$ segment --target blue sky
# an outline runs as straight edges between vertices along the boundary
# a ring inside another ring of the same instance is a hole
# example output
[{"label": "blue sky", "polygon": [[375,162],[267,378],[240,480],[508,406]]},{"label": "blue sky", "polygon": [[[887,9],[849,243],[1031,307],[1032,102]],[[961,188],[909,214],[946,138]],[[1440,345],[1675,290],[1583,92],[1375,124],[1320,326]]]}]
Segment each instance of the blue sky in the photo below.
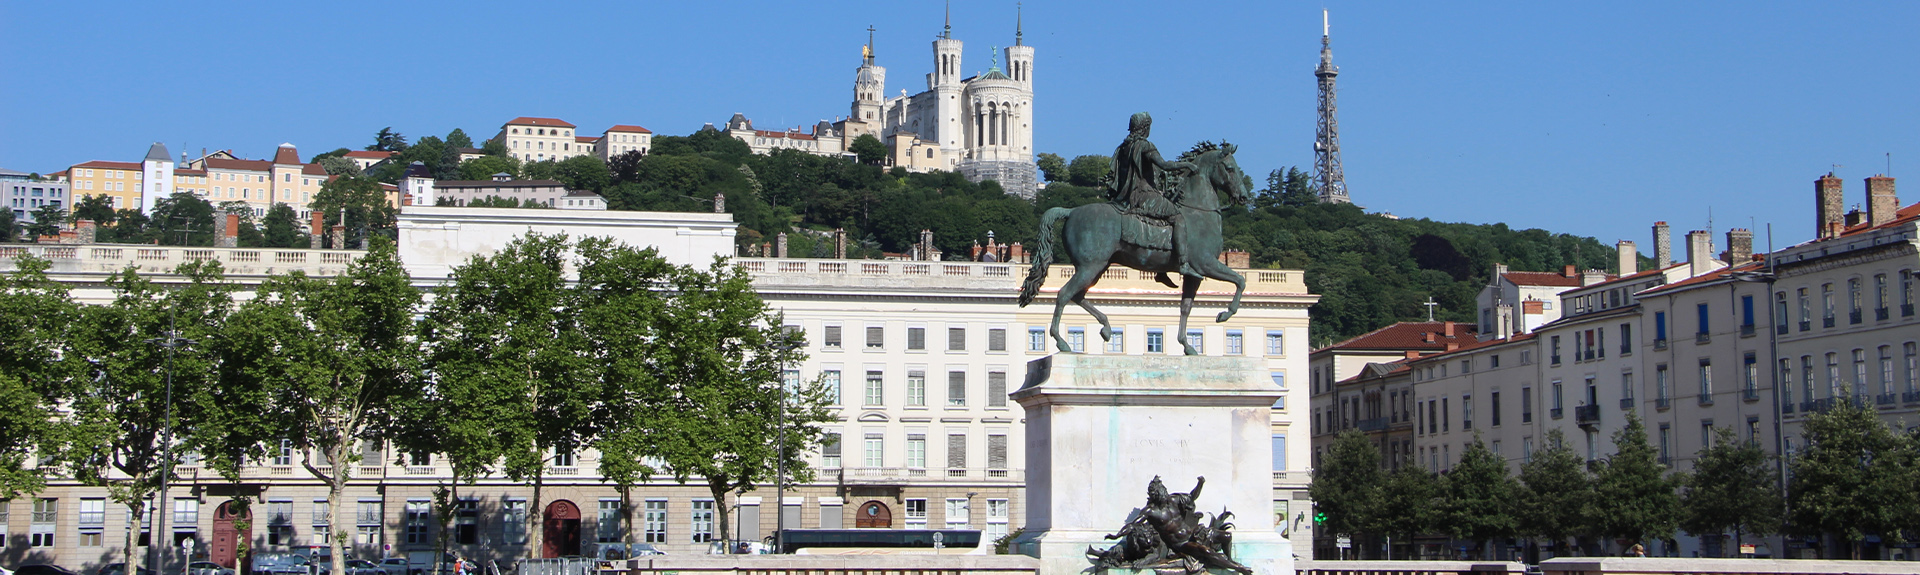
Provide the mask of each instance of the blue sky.
[{"label": "blue sky", "polygon": [[[1646,243],[1654,219],[1688,230],[1754,226],[1760,247],[1772,222],[1777,246],[1811,237],[1812,180],[1840,163],[1849,205],[1863,203],[1862,178],[1891,168],[1893,176],[1920,175],[1920,3],[1648,3],[1068,2],[1033,0],[1025,3],[1025,43],[1036,47],[1036,148],[1066,156],[1112,152],[1132,111],[1151,111],[1163,149],[1222,137],[1240,145],[1240,164],[1257,178],[1275,167],[1311,165],[1320,8],[1331,8],[1346,174],[1353,199],[1372,210],[1450,221],[1491,222]],[[48,173],[85,160],[137,160],[156,139],[180,150],[229,149],[263,159],[282,141],[298,144],[304,156],[338,147],[362,148],[385,125],[414,138],[461,128],[479,139],[518,115],[562,117],[592,135],[614,123],[642,124],[660,134],[684,134],[742,111],[761,127],[805,125],[846,114],[860,47],[873,25],[890,92],[922,90],[942,16],[941,1],[887,2],[232,2],[166,3],[4,2],[0,40],[0,167]],[[966,42],[965,71],[986,71],[990,49],[1013,41],[1015,1],[960,0],[952,6],[953,36]]]}]

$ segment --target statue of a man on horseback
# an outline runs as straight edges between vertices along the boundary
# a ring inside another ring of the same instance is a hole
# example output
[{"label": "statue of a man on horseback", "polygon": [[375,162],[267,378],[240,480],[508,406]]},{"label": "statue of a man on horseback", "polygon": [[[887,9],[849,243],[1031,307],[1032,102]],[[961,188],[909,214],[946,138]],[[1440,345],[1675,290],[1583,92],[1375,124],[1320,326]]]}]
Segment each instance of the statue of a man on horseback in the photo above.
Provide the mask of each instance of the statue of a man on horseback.
[{"label": "statue of a man on horseback", "polygon": [[[1218,260],[1223,240],[1218,192],[1225,191],[1233,203],[1249,202],[1246,180],[1233,157],[1234,145],[1203,142],[1173,161],[1166,161],[1148,139],[1152,118],[1143,112],[1131,117],[1127,139],[1115,150],[1113,182],[1107,193],[1111,202],[1048,210],[1042,215],[1038,249],[1018,300],[1025,307],[1038,296],[1054,258],[1053,229],[1064,220],[1063,239],[1076,272],[1057,292],[1051,334],[1059,351],[1076,352],[1058,329],[1065,304],[1074,302],[1099,320],[1103,339],[1113,337],[1107,316],[1085,301],[1086,292],[1112,264],[1157,274],[1161,282],[1182,290],[1180,330],[1175,337],[1189,356],[1199,353],[1187,340],[1186,325],[1200,282],[1208,278],[1234,283],[1236,292],[1228,308],[1216,318],[1223,323],[1238,311],[1245,278]],[[1185,282],[1175,285],[1166,275],[1179,273]]]}]

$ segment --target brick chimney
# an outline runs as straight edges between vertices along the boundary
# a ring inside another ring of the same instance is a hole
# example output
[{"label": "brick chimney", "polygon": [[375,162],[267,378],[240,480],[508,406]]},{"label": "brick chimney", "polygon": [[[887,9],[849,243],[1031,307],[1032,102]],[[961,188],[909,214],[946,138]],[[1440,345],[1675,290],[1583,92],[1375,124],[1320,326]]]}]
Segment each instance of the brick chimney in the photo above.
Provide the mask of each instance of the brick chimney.
[{"label": "brick chimney", "polygon": [[1899,208],[1899,203],[1895,190],[1895,179],[1880,174],[1866,179],[1866,183],[1868,199],[1867,207],[1870,221],[1873,226],[1879,226],[1893,221]]},{"label": "brick chimney", "polygon": [[847,234],[844,228],[836,228],[834,232],[835,248],[835,259],[846,259],[848,243],[847,240]]},{"label": "brick chimney", "polygon": [[788,258],[788,242],[786,232],[780,232],[776,237],[775,257],[780,258]]},{"label": "brick chimney", "polygon": [[1574,278],[1579,277],[1575,265],[1570,264],[1563,267],[1562,276],[1568,278]]},{"label": "brick chimney", "polygon": [[1422,334],[1425,343],[1436,343],[1436,336],[1434,332],[1423,332]]},{"label": "brick chimney", "polygon": [[1849,228],[1868,222],[1867,214],[1856,207],[1846,213],[1843,220],[1843,228]]},{"label": "brick chimney", "polygon": [[1446,321],[1443,322],[1444,336],[1450,338],[1455,337],[1455,322]]},{"label": "brick chimney", "polygon": [[78,243],[85,244],[91,244],[95,243],[96,237],[96,224],[93,220],[87,219],[78,219],[74,223]]},{"label": "brick chimney", "polygon": [[311,213],[310,232],[309,237],[310,249],[322,249],[325,235],[325,213],[321,211],[316,210]]},{"label": "brick chimney", "polygon": [[345,249],[346,237],[346,228],[343,218],[342,223],[334,225],[331,230],[331,247],[336,250]]},{"label": "brick chimney", "polygon": [[1581,286],[1583,287],[1603,283],[1608,280],[1603,270],[1591,269],[1581,273]]},{"label": "brick chimney", "polygon": [[239,214],[233,213],[226,213],[223,218],[224,222],[223,228],[216,244],[220,247],[237,247],[237,240],[238,230],[240,223],[240,218]]},{"label": "brick chimney", "polygon": [[1654,255],[1657,269],[1663,269],[1673,264],[1670,228],[1665,221],[1657,221],[1653,227]]},{"label": "brick chimney", "polygon": [[1011,244],[1009,252],[1010,254],[1009,261],[1015,263],[1027,263],[1023,245],[1018,242]]},{"label": "brick chimney", "polygon": [[1620,240],[1616,246],[1618,260],[1617,272],[1621,278],[1637,273],[1637,247],[1634,242],[1627,240]]},{"label": "brick chimney", "polygon": [[1830,173],[1816,180],[1816,237],[1823,239],[1838,236],[1834,225],[1843,221],[1843,201],[1842,180]]},{"label": "brick chimney", "polygon": [[1712,259],[1712,248],[1710,234],[1703,230],[1695,230],[1687,233],[1687,253],[1689,265],[1689,277],[1699,276],[1713,269],[1710,263]]},{"label": "brick chimney", "polygon": [[712,203],[714,213],[725,213],[726,199],[724,192],[716,192]]},{"label": "brick chimney", "polygon": [[1727,262],[1731,267],[1751,262],[1753,258],[1753,235],[1750,230],[1742,228],[1734,228],[1726,232],[1727,250]]},{"label": "brick chimney", "polygon": [[1231,268],[1240,269],[1246,269],[1250,267],[1250,253],[1238,250],[1228,250],[1221,253],[1219,257],[1220,261]]}]

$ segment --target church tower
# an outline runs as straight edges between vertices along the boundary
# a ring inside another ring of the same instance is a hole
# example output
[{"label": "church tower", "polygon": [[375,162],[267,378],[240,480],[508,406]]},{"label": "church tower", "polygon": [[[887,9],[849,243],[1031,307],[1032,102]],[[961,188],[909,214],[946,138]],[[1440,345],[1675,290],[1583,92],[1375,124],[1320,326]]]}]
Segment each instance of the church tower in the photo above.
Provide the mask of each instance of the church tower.
[{"label": "church tower", "polygon": [[962,42],[951,38],[950,5],[942,35],[933,43],[935,60],[934,72],[929,75],[929,90],[935,93],[937,123],[930,132],[921,137],[937,141],[949,159],[958,159],[965,146],[962,127],[959,122],[963,119],[961,96],[962,89]]},{"label": "church tower", "polygon": [[869,124],[868,133],[878,133],[884,119],[882,109],[884,99],[885,77],[885,68],[875,64],[873,27],[869,26],[869,42],[862,48],[863,54],[862,65],[858,68],[855,87],[855,95],[851,112],[851,119],[855,122]]},{"label": "church tower", "polygon": [[1033,91],[1031,72],[1034,56],[1034,47],[1024,45],[1022,18],[1017,11],[1015,41],[1013,46],[1004,49],[1008,76],[1019,85],[1022,93],[1016,108],[1018,115],[1018,124],[1011,127],[1011,136],[1009,144],[1015,153],[1030,158],[1036,153],[1032,148],[1033,143],[1032,136],[1033,132],[1031,106]]}]

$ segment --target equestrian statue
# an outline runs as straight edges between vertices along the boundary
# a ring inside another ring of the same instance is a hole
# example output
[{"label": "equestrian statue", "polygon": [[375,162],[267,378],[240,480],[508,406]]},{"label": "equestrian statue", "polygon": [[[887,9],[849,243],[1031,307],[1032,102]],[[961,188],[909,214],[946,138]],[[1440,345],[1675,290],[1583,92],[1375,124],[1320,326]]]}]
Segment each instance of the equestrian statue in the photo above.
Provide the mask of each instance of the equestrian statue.
[{"label": "equestrian statue", "polygon": [[[1060,332],[1061,315],[1070,300],[1099,320],[1102,340],[1111,340],[1112,330],[1107,316],[1086,301],[1086,293],[1113,263],[1156,275],[1158,281],[1181,291],[1179,342],[1188,356],[1200,354],[1187,337],[1187,322],[1199,285],[1207,278],[1233,283],[1236,289],[1227,310],[1218,314],[1216,322],[1225,322],[1238,311],[1245,286],[1244,277],[1219,261],[1223,238],[1218,192],[1225,191],[1231,201],[1243,205],[1250,201],[1247,181],[1234,158],[1234,144],[1203,142],[1169,163],[1149,140],[1151,117],[1143,111],[1131,117],[1128,137],[1118,146],[1113,159],[1113,177],[1107,191],[1108,202],[1071,208],[1054,207],[1042,214],[1037,252],[1017,302],[1023,307],[1031,303],[1039,293],[1054,258],[1053,239],[1055,225],[1064,219],[1063,239],[1075,273],[1057,292],[1050,333],[1059,352],[1075,352]],[[1185,280],[1177,286],[1167,275],[1176,272]]]}]

